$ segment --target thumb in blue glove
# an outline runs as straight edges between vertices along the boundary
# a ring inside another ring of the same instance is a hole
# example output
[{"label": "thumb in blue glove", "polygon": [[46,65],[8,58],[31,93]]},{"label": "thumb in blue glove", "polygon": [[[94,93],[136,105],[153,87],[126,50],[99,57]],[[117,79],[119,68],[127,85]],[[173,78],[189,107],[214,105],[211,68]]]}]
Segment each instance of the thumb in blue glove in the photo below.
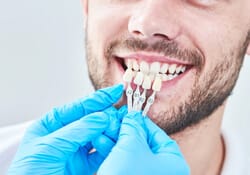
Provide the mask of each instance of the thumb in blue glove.
[{"label": "thumb in blue glove", "polygon": [[45,175],[80,174],[89,175],[95,173],[104,159],[104,157],[97,152],[91,153],[88,152],[92,149],[91,141],[100,135],[109,127],[110,121],[110,113],[106,111],[115,110],[111,105],[119,100],[123,92],[123,85],[120,85],[100,90],[85,98],[77,101],[69,105],[54,109],[53,111],[47,114],[40,120],[34,123],[27,131],[7,174],[20,175],[34,174]]},{"label": "thumb in blue glove", "polygon": [[143,117],[139,112],[133,112],[126,115],[123,119],[119,136],[117,143],[113,148],[108,156],[103,163],[98,171],[98,175],[139,175],[137,174],[150,175],[154,174],[161,175],[189,175],[190,171],[188,166],[176,142],[173,140],[147,117]]}]

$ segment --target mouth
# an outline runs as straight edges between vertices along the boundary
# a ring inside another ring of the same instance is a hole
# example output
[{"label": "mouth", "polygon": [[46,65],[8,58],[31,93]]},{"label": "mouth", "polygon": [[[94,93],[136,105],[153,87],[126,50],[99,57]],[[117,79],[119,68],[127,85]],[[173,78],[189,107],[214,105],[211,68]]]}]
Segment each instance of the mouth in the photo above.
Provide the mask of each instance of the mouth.
[{"label": "mouth", "polygon": [[132,86],[136,86],[140,84],[135,82],[136,76],[138,73],[142,73],[144,75],[144,79],[147,75],[153,83],[156,77],[160,78],[163,84],[163,85],[168,84],[172,84],[182,77],[190,70],[194,67],[193,65],[188,63],[166,58],[167,57],[155,56],[150,56],[140,55],[136,54],[138,55],[132,55],[124,57],[116,56],[115,57],[122,70],[125,74],[130,70],[130,74],[128,79],[131,79],[124,82],[131,82]]},{"label": "mouth", "polygon": [[[150,106],[154,103],[155,99],[161,98],[160,96],[165,94],[165,92],[169,93],[171,87],[177,88],[175,86],[177,82],[187,75],[194,66],[194,65],[174,59],[172,59],[162,56],[149,55],[141,54],[134,54],[127,56],[116,56],[114,57],[123,76],[123,80],[126,84],[126,92],[128,108],[128,111],[133,111],[131,110],[140,111],[144,107],[143,114],[145,116],[149,110]],[[163,90],[168,88],[168,92]],[[183,83],[187,82],[187,78]],[[159,92],[164,91],[164,93]]]}]

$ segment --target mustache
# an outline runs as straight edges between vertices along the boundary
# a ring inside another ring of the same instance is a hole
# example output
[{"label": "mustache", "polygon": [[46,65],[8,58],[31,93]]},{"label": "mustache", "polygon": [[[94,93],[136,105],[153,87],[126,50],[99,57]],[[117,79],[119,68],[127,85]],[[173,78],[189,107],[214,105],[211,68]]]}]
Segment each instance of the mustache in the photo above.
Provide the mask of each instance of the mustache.
[{"label": "mustache", "polygon": [[202,54],[197,50],[186,49],[182,49],[177,42],[173,41],[168,41],[163,39],[150,43],[139,39],[131,38],[127,38],[129,39],[111,41],[107,48],[106,49],[104,55],[109,59],[114,55],[116,50],[124,48],[131,51],[136,52],[142,51],[149,52],[153,52],[160,53],[167,57],[172,57],[177,59],[181,61],[187,62],[191,64],[200,68],[204,65],[204,60],[205,60]]}]

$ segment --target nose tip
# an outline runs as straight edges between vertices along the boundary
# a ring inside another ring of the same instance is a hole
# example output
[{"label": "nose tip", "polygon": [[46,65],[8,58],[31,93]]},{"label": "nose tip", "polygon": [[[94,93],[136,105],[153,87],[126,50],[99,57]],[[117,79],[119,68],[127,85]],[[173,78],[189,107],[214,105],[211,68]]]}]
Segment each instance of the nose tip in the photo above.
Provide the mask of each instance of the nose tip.
[{"label": "nose tip", "polygon": [[170,10],[161,8],[164,6],[166,7],[166,4],[156,3],[155,1],[150,4],[147,4],[147,6],[137,8],[135,12],[132,12],[128,22],[128,30],[130,34],[137,38],[142,39],[159,38],[169,40],[173,40],[179,35],[180,29],[176,21],[176,15],[173,15]]}]

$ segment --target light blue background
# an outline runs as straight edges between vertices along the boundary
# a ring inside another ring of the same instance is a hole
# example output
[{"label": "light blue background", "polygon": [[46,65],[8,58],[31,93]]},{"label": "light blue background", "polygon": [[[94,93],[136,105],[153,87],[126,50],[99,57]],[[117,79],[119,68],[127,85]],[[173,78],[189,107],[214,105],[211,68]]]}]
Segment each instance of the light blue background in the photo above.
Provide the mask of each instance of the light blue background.
[{"label": "light blue background", "polygon": [[[44,113],[48,111],[54,106],[61,105],[83,96],[92,91],[92,89],[88,79],[86,66],[85,64],[83,22],[80,0],[44,0],[40,1],[36,0],[1,0],[0,3],[0,126],[21,122],[39,117]],[[230,99],[227,108],[225,120],[225,125],[229,125],[245,133],[247,132],[250,121],[250,92],[250,79],[248,78],[250,74],[250,58],[247,57],[238,83],[233,95]]]}]

